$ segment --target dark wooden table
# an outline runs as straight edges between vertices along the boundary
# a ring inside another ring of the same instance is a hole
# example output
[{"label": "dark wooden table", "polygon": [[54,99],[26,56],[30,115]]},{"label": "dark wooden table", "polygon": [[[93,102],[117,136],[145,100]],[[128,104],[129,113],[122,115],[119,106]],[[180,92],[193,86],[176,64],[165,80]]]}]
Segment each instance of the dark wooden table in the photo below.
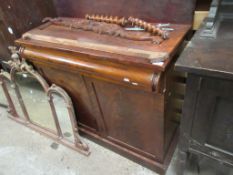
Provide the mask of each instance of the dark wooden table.
[{"label": "dark wooden table", "polygon": [[206,21],[200,29],[189,43],[187,47],[178,60],[176,64],[176,70],[188,72],[187,85],[181,125],[179,152],[180,157],[179,162],[182,171],[188,163],[188,157],[192,157],[193,160],[204,156],[222,163],[228,166],[233,166],[233,90],[233,35],[233,20],[230,8],[221,6],[219,10],[223,10],[225,12],[216,16],[214,24],[215,27],[208,31],[206,29]]}]

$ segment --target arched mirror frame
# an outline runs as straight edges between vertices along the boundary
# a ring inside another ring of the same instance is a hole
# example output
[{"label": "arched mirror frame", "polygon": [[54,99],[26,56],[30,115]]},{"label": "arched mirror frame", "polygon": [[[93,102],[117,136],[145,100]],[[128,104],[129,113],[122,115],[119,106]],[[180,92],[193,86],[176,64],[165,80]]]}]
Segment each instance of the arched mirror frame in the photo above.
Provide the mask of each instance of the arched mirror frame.
[{"label": "arched mirror frame", "polygon": [[[78,127],[74,110],[72,101],[71,99],[64,89],[54,84],[50,87],[43,77],[36,71],[35,71],[31,65],[29,65],[23,58],[21,62],[17,53],[13,53],[13,61],[6,62],[11,67],[10,75],[8,72],[1,70],[0,77],[0,84],[1,84],[7,100],[9,107],[8,113],[9,111],[9,117],[14,120],[53,139],[58,142],[79,152],[85,155],[89,155],[90,151],[88,145],[83,142],[78,132]],[[31,121],[27,111],[24,103],[19,89],[16,83],[16,72],[24,72],[28,73],[37,79],[37,80],[41,85],[48,98],[48,100],[51,110],[53,118],[56,128],[56,133],[49,129],[41,126]],[[71,142],[65,139],[61,130],[55,107],[53,100],[53,94],[57,94],[62,97],[66,105],[67,110],[69,115],[69,120],[70,120],[74,137],[74,143]],[[18,116],[14,105],[6,85],[4,79],[6,79],[13,83],[14,88],[25,118],[23,119]]]},{"label": "arched mirror frame", "polygon": [[11,82],[10,74],[9,73],[2,70],[1,69],[0,76],[0,85],[1,85],[6,98],[8,105],[7,103],[8,107],[8,113],[12,116],[17,117],[15,118],[19,118],[18,114],[17,113],[14,105],[12,100],[10,96],[10,94],[7,88],[6,81],[10,81]]},{"label": "arched mirror frame", "polygon": [[[0,96],[1,94],[5,97],[1,97],[5,99],[2,99],[2,102],[0,99],[0,107],[9,108],[9,104],[8,106],[9,103],[5,95],[4,89],[5,89],[7,88],[3,86],[6,84],[3,84],[4,79],[1,75],[0,78],[0,90],[1,88],[0,92]],[[0,72],[1,74],[1,69]]]}]

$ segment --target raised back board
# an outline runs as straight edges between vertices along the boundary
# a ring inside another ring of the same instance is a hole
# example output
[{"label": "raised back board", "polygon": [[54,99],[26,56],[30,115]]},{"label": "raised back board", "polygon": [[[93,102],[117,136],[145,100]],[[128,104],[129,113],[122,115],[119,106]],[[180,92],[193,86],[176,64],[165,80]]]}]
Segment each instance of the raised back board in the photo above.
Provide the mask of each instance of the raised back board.
[{"label": "raised back board", "polygon": [[183,23],[187,23],[191,24],[193,18],[193,14],[196,0],[98,0],[100,1],[94,0],[54,0],[54,3],[57,9],[58,16],[67,17],[83,17],[87,14],[104,14],[109,15],[124,16],[126,17],[131,16],[140,18],[149,22],[162,22]]}]

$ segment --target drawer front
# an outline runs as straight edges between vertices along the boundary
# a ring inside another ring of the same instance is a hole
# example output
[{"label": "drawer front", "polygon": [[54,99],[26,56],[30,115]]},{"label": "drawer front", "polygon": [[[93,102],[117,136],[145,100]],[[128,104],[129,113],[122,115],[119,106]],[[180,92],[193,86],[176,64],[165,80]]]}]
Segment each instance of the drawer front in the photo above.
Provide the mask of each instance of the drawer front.
[{"label": "drawer front", "polygon": [[159,88],[157,87],[159,84],[160,73],[155,74],[153,69],[145,67],[140,67],[122,63],[113,62],[106,60],[100,60],[90,57],[81,55],[68,54],[64,52],[55,51],[31,48],[27,48],[22,50],[21,56],[26,59],[35,63],[36,62],[50,67],[57,68],[67,71],[67,70],[74,73],[78,73],[85,76],[105,81],[137,89],[148,91],[154,91]]}]

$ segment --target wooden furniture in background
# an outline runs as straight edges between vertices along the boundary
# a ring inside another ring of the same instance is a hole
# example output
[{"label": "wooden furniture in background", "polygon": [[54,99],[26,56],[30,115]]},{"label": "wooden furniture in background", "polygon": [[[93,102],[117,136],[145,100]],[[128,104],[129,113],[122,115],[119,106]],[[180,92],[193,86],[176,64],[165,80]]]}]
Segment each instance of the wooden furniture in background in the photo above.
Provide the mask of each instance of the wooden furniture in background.
[{"label": "wooden furniture in background", "polygon": [[193,25],[193,30],[195,30],[199,29],[200,26],[204,19],[208,16],[209,10],[211,3],[212,0],[197,0],[196,5],[194,16]]},{"label": "wooden furniture in background", "polygon": [[209,16],[203,24],[201,29],[197,32],[184,51],[176,64],[177,70],[188,72],[185,100],[183,109],[183,113],[181,123],[179,150],[180,159],[179,159],[181,170],[180,175],[189,161],[188,157],[194,156],[202,157],[206,157],[210,159],[216,160],[222,164],[233,167],[233,95],[232,91],[233,85],[233,55],[232,51],[233,47],[233,3],[229,1],[213,1],[212,8],[217,9],[216,11],[211,8]]}]

